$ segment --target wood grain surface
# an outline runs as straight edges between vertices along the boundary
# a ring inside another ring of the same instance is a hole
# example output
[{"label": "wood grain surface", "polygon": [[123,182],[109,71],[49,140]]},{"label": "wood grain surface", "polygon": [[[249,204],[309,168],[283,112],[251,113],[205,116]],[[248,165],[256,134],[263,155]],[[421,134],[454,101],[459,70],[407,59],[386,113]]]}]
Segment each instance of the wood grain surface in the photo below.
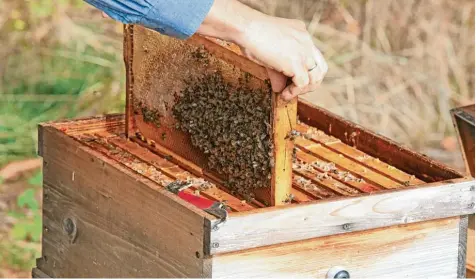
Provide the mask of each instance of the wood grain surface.
[{"label": "wood grain surface", "polygon": [[427,184],[423,186],[408,188],[402,190],[382,191],[375,194],[348,198],[328,199],[324,202],[319,201],[282,207],[257,209],[246,214],[238,213],[231,215],[229,219],[219,230],[211,232],[211,242],[216,243],[211,250],[211,254],[229,252],[282,243],[376,228],[456,216],[474,213],[474,181],[464,178],[449,181]]},{"label": "wood grain surface", "polygon": [[[186,203],[159,187],[156,183],[136,175],[116,162],[85,146],[58,130],[47,126],[42,128],[41,142],[43,146],[44,169],[43,244],[42,257],[38,262],[38,269],[52,277],[102,277],[106,275],[111,277],[208,277],[208,269],[203,259],[205,243],[206,219],[207,214]],[[73,223],[75,228],[74,233],[69,233],[65,226],[68,222]],[[180,243],[184,246],[179,249],[171,243]]]},{"label": "wood grain surface", "polygon": [[455,278],[458,261],[457,253],[459,225],[459,217],[405,225],[335,236],[324,237],[310,240],[290,243],[215,256],[212,258],[213,264],[212,278],[325,278],[329,269],[335,266],[341,266],[350,273],[350,278]]}]

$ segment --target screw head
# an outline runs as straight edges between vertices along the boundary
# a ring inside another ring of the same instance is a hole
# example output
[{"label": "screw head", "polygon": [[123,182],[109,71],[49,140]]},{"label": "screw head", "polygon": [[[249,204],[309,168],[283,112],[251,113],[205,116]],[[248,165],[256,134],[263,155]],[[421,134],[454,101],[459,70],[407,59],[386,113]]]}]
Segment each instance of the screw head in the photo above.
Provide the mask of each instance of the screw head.
[{"label": "screw head", "polygon": [[351,224],[347,223],[346,224],[342,224],[344,225],[342,226],[344,230],[348,231],[349,230],[351,229]]}]

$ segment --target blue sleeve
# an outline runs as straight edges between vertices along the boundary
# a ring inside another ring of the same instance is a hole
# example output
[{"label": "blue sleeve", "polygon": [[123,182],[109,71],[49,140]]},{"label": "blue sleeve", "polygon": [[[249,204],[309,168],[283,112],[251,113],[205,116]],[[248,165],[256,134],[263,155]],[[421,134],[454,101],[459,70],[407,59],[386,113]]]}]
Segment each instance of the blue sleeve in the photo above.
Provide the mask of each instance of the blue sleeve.
[{"label": "blue sleeve", "polygon": [[205,18],[215,0],[84,0],[107,14],[112,18],[126,24],[136,24],[141,25],[159,32],[163,34],[181,39],[185,39],[194,34]]}]

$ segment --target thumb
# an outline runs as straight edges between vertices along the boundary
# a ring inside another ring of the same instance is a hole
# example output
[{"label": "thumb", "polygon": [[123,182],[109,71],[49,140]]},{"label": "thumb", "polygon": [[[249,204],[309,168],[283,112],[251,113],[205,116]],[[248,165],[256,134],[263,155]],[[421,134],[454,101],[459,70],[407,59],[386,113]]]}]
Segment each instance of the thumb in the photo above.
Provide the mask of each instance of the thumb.
[{"label": "thumb", "polygon": [[284,90],[285,89],[288,77],[281,73],[269,68],[265,68],[267,69],[268,76],[271,82],[273,92],[280,92]]}]

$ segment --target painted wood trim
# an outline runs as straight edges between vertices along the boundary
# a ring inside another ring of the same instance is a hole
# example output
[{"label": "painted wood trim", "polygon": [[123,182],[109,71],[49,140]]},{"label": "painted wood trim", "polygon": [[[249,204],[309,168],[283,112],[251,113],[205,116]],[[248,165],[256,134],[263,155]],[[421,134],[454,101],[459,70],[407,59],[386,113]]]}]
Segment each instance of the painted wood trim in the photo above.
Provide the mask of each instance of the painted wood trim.
[{"label": "painted wood trim", "polygon": [[349,198],[330,199],[323,201],[317,201],[304,204],[288,205],[284,207],[265,208],[246,213],[232,213],[226,223],[221,226],[217,231],[212,231],[210,237],[212,245],[210,253],[217,254],[294,241],[390,226],[470,214],[474,212],[474,181],[464,178],[412,187],[400,190],[384,191],[371,195],[365,195]]}]

